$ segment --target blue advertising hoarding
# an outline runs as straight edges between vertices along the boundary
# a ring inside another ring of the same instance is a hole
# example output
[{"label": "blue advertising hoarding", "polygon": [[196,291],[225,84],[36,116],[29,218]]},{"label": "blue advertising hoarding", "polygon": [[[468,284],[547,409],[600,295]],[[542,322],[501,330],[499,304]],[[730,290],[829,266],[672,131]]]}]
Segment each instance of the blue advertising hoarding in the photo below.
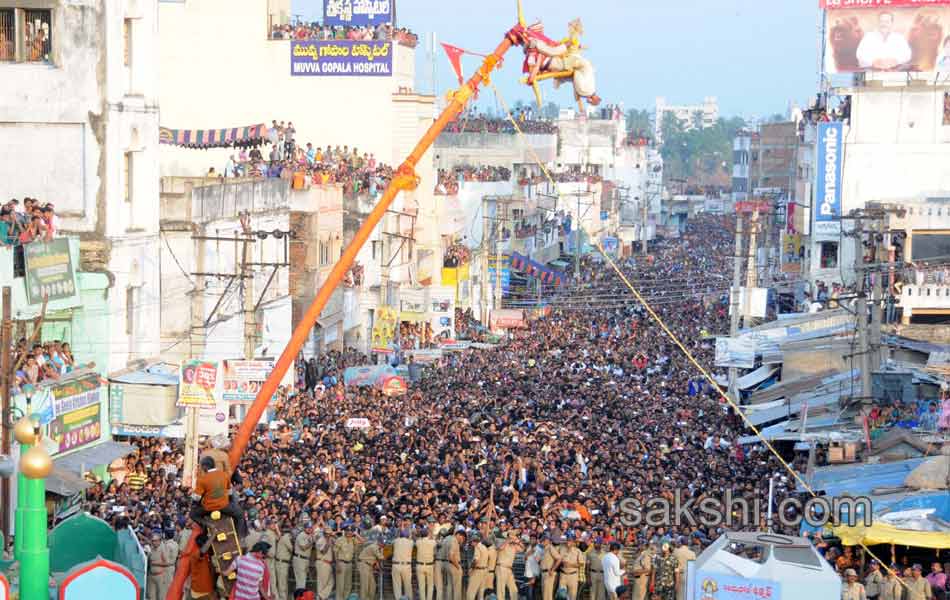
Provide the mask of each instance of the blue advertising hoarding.
[{"label": "blue advertising hoarding", "polygon": [[777,582],[769,580],[740,577],[698,570],[695,574],[693,581],[694,588],[689,600],[781,600],[781,585]]},{"label": "blue advertising hoarding", "polygon": [[336,40],[302,40],[291,42],[291,76],[392,76],[392,42]]},{"label": "blue advertising hoarding", "polygon": [[393,4],[392,0],[324,0],[323,8],[324,24],[331,26],[376,26],[380,24],[391,22]]},{"label": "blue advertising hoarding", "polygon": [[841,201],[842,197],[841,188],[843,145],[843,124],[839,122],[818,123],[817,159],[816,166],[817,176],[814,205],[816,206],[815,217],[815,222],[840,220],[841,214]]}]

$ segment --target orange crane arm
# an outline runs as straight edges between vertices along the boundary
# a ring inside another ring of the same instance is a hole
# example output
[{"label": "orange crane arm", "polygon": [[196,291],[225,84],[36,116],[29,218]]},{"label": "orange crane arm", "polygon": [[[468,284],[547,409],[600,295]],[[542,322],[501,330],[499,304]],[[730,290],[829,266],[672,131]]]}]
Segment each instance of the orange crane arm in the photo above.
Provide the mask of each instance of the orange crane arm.
[{"label": "orange crane arm", "polygon": [[[354,262],[358,253],[382,218],[399,191],[415,189],[419,182],[415,172],[415,167],[446,126],[455,119],[483,82],[489,80],[491,72],[500,64],[503,57],[512,46],[523,42],[517,26],[510,31],[492,53],[485,57],[481,66],[470,79],[453,94],[449,103],[398,169],[378,202],[361,226],[322,286],[302,319],[295,328],[291,338],[275,365],[269,377],[263,384],[234,438],[229,454],[230,462],[236,468],[260,419],[277,389],[280,381],[292,364],[329,299]],[[189,558],[194,549],[196,533],[194,531],[178,564],[175,575],[165,600],[181,600],[190,568]]]}]

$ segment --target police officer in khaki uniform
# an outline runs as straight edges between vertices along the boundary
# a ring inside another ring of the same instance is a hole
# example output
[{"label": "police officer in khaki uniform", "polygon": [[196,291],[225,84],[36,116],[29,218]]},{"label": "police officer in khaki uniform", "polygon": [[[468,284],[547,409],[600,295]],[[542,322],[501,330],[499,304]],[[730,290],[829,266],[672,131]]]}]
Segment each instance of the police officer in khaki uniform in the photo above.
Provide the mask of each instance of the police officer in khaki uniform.
[{"label": "police officer in khaki uniform", "polygon": [[394,597],[398,600],[403,596],[412,597],[412,558],[414,543],[407,528],[402,528],[393,543],[392,568],[392,582]]},{"label": "police officer in khaki uniform", "polygon": [[335,559],[336,571],[336,593],[335,595],[338,600],[346,600],[349,596],[352,589],[352,578],[353,560],[356,553],[357,543],[355,536],[355,531],[352,525],[345,526],[345,535],[337,538],[333,546],[333,554]]},{"label": "police officer in khaki uniform", "polygon": [[513,564],[516,554],[524,551],[524,547],[517,538],[517,533],[513,530],[508,532],[507,538],[498,550],[497,555],[495,582],[495,593],[498,600],[506,600],[505,594],[507,589],[508,600],[518,600],[518,592],[513,570]]},{"label": "police officer in khaki uniform", "polygon": [[313,523],[308,520],[304,522],[304,529],[297,534],[294,540],[293,560],[292,563],[295,581],[295,589],[307,588],[308,577],[311,557],[314,541],[313,533],[314,533]]},{"label": "police officer in khaki uniform", "polygon": [[332,593],[334,587],[333,558],[333,538],[331,532],[322,532],[315,542],[315,550],[316,556],[315,563],[317,576],[316,589],[318,600],[327,600]]},{"label": "police officer in khaki uniform", "polygon": [[473,557],[469,572],[468,585],[466,592],[466,600],[476,600],[480,591],[488,569],[488,552],[487,548],[483,543],[480,534],[473,534],[473,544],[474,550]]},{"label": "police officer in khaki uniform", "polygon": [[496,570],[498,551],[493,534],[489,534],[483,537],[483,543],[486,547],[488,560],[487,565],[486,574],[482,581],[478,594],[478,600],[483,600],[485,591],[493,589],[495,584]]},{"label": "police officer in khaki uniform", "polygon": [[856,571],[851,568],[847,568],[844,573],[845,581],[842,586],[841,596],[841,600],[867,600],[864,586],[858,582],[858,577]]},{"label": "police officer in khaki uniform", "polygon": [[589,576],[591,600],[605,600],[605,586],[603,576],[602,560],[605,553],[603,550],[603,539],[600,537],[595,537],[588,554],[586,563],[589,567]]},{"label": "police officer in khaki uniform", "polygon": [[557,581],[557,572],[560,567],[561,560],[560,551],[553,544],[550,535],[545,534],[542,539],[543,554],[541,562],[542,588],[542,600],[553,600],[555,588]]},{"label": "police officer in khaki uniform", "polygon": [[579,576],[579,572],[584,568],[584,558],[583,553],[577,548],[573,534],[569,534],[561,551],[560,580],[560,586],[567,589],[568,600],[576,600],[577,596]]},{"label": "police officer in khaki uniform", "polygon": [[171,540],[163,541],[161,533],[156,532],[151,535],[148,565],[147,596],[149,600],[164,600],[173,578],[176,567],[176,562],[178,555],[178,544]]},{"label": "police officer in khaki uniform", "polygon": [[376,600],[376,572],[379,570],[383,555],[382,547],[383,543],[382,535],[372,537],[359,553],[358,561],[360,596],[360,600]]},{"label": "police officer in khaki uniform", "polygon": [[871,560],[869,564],[870,570],[864,581],[865,589],[867,596],[869,600],[876,600],[881,594],[884,584],[884,577],[880,569],[880,565],[877,560]]},{"label": "police officer in khaki uniform", "polygon": [[433,582],[436,544],[434,540],[427,529],[423,527],[420,531],[420,536],[416,539],[414,544],[416,553],[416,573],[418,584],[420,600],[433,600]]},{"label": "police officer in khaki uniform", "polygon": [[650,545],[646,544],[638,555],[634,560],[630,573],[634,581],[633,593],[632,600],[643,600],[646,598],[652,576],[654,557],[652,549]]},{"label": "police officer in khaki uniform", "polygon": [[932,591],[928,580],[922,577],[922,566],[919,564],[914,564],[912,568],[912,577],[903,579],[906,585],[905,594],[905,600],[929,600],[932,596]]},{"label": "police officer in khaki uniform", "polygon": [[289,597],[290,591],[288,588],[289,570],[293,556],[294,546],[293,537],[290,532],[285,532],[279,537],[275,551],[275,558],[276,570],[274,579],[277,587],[277,600],[285,600]]},{"label": "police officer in khaki uniform", "polygon": [[452,533],[449,536],[437,537],[438,541],[436,546],[434,572],[433,573],[435,596],[436,600],[445,600],[449,597],[446,593],[446,559],[448,547],[446,537],[451,537]]},{"label": "police officer in khaki uniform", "polygon": [[685,600],[686,594],[686,585],[687,563],[696,559],[696,554],[687,546],[687,539],[684,535],[678,539],[678,544],[672,555],[677,559],[676,580],[676,600]]},{"label": "police officer in khaki uniform", "polygon": [[459,527],[453,535],[447,536],[446,541],[446,549],[445,568],[443,574],[443,581],[445,585],[446,592],[443,600],[462,600],[462,579],[463,573],[461,561],[461,546],[465,543],[466,535],[464,528]]},{"label": "police officer in khaki uniform", "polygon": [[[265,563],[271,576],[270,579],[270,591],[272,595],[277,593],[276,570],[276,548],[280,533],[274,520],[269,519],[265,519],[262,524],[264,528],[259,539],[266,542],[271,546],[265,558]],[[248,546],[249,549],[254,546]]]}]

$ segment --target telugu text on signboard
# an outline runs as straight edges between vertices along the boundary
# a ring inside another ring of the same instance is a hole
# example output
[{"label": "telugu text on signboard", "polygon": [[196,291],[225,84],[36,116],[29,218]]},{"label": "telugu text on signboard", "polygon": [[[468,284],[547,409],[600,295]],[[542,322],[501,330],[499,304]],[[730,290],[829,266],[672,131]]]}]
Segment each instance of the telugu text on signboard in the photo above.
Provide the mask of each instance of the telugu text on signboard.
[{"label": "telugu text on signboard", "polygon": [[218,363],[214,361],[208,361],[193,359],[181,363],[180,372],[178,406],[183,407],[204,407],[213,408],[217,405],[215,396],[218,376]]},{"label": "telugu text on signboard", "polygon": [[390,22],[392,18],[392,0],[324,0],[324,23],[329,26],[373,26]]},{"label": "telugu text on signboard", "polygon": [[45,296],[50,300],[60,300],[70,298],[77,293],[75,274],[72,267],[69,244],[67,239],[61,238],[47,242],[37,241],[24,246],[27,297],[30,304],[41,304]]},{"label": "telugu text on signboard", "polygon": [[379,41],[323,40],[291,41],[291,76],[371,76],[382,77],[391,76],[393,72],[392,43]]}]

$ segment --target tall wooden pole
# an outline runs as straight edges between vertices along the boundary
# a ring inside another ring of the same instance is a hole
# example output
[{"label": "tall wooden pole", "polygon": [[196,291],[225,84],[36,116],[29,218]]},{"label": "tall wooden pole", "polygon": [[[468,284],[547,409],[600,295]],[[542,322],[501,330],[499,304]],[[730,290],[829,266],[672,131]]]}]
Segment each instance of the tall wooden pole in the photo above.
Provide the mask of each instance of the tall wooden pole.
[{"label": "tall wooden pole", "polygon": [[[332,294],[354,262],[358,253],[385,214],[398,192],[415,189],[420,183],[414,169],[425,153],[448,124],[455,119],[481,85],[499,65],[503,57],[514,44],[522,43],[517,28],[506,33],[505,37],[492,53],[486,56],[481,66],[466,83],[457,90],[446,107],[396,172],[379,201],[363,223],[318,292],[313,302],[293,331],[291,339],[278,359],[269,377],[263,384],[234,438],[229,453],[231,465],[238,465],[260,418],[284,375],[290,367]],[[181,558],[172,583],[166,595],[166,600],[182,600],[185,582],[190,572],[189,558],[194,550],[194,536],[192,536],[186,549]]]},{"label": "tall wooden pole", "polygon": [[[11,430],[5,425],[10,418],[11,400],[11,381],[13,374],[13,369],[11,351],[12,339],[12,292],[10,286],[4,286],[2,290],[2,325],[0,325],[0,373],[0,400],[2,400],[2,452],[5,456],[9,456],[11,452]],[[11,486],[9,477],[3,477],[2,482],[2,489],[0,493],[2,504],[2,529],[5,541],[9,540],[11,532]]]}]

